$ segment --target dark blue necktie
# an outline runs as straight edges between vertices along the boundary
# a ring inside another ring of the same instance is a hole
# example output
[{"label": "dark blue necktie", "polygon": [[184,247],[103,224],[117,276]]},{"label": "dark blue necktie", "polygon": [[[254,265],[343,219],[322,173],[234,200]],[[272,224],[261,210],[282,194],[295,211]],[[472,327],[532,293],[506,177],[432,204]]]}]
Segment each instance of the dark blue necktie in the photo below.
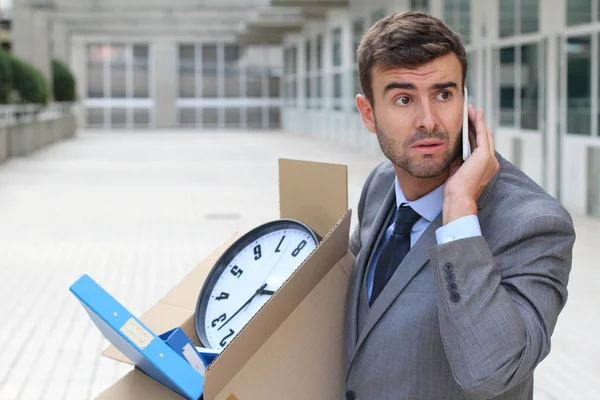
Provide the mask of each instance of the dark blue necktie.
[{"label": "dark blue necktie", "polygon": [[409,206],[402,204],[397,211],[393,232],[382,248],[375,270],[372,293],[369,304],[372,305],[390,279],[401,262],[409,251],[411,242],[410,233],[413,225],[419,220],[421,216]]}]

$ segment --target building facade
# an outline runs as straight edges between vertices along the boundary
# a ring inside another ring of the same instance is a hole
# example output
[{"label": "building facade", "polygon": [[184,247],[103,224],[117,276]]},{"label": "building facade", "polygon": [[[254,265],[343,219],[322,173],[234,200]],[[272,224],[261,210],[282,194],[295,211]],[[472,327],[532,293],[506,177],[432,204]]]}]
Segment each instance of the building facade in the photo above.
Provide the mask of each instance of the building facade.
[{"label": "building facade", "polygon": [[354,101],[361,90],[357,74],[356,49],[364,33],[377,21],[390,13],[422,8],[446,21],[464,37],[470,62],[467,83],[472,105],[484,108],[487,121],[494,131],[498,150],[575,213],[600,216],[600,148],[599,129],[600,0],[170,0],[14,0],[11,45],[14,52],[49,72],[49,60],[52,56],[66,61],[76,74],[82,107],[79,121],[86,127],[108,129],[264,129],[275,128],[294,133],[324,137],[357,150],[380,154],[375,137],[364,128]]},{"label": "building facade", "polygon": [[355,95],[361,91],[357,73],[356,50],[363,34],[375,22],[389,13],[413,9],[425,10],[442,19],[461,34],[466,44],[469,64],[467,82],[471,104],[484,109],[486,120],[495,132],[496,146],[501,154],[516,165],[575,213],[600,216],[600,140],[597,135],[600,121],[599,89],[600,0],[594,0],[372,0],[350,0],[348,7],[328,11],[326,20],[306,22],[301,31],[284,35],[284,85],[285,100],[282,115],[283,127],[286,131],[331,138],[344,146],[380,154],[376,139],[363,125],[355,103]]}]

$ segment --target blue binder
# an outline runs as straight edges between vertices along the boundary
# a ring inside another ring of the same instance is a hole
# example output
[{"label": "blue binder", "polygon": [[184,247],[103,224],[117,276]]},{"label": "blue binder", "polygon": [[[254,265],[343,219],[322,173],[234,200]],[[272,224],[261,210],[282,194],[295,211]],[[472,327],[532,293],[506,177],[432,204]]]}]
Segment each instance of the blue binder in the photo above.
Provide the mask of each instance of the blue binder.
[{"label": "blue binder", "polygon": [[174,351],[159,337],[137,318],[118,302],[89,276],[85,274],[70,286],[70,291],[77,297],[101,332],[114,346],[131,360],[135,365],[139,369],[155,380],[189,400],[199,400],[203,393],[204,377],[193,368],[187,361]]}]

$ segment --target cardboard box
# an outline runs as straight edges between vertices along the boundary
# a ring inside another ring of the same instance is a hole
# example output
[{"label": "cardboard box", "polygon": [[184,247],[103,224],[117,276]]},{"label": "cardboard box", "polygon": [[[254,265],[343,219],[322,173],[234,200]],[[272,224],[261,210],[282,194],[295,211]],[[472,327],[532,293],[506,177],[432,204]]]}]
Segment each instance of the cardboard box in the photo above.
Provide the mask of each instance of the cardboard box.
[{"label": "cardboard box", "polygon": [[[338,400],[343,398],[344,373],[343,362],[343,337],[345,296],[354,259],[348,248],[352,210],[348,210],[347,168],[341,165],[281,159],[279,165],[280,217],[296,219],[312,227],[323,239],[289,279],[271,298],[220,354],[207,369],[205,377],[204,400],[298,399]],[[165,332],[179,326],[199,346],[194,326],[194,310],[203,283],[216,260],[241,235],[234,235],[195,268],[140,319],[156,332]],[[98,396],[101,400],[159,400],[173,400],[182,398],[136,368]],[[112,346],[101,354],[122,362],[131,362]]]}]

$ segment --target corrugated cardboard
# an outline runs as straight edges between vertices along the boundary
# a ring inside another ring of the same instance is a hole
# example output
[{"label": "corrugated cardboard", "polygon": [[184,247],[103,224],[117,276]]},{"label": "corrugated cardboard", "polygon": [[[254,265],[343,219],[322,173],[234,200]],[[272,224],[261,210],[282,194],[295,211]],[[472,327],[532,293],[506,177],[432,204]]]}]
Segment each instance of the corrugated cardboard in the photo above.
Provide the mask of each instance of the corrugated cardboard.
[{"label": "corrugated cardboard", "polygon": [[[348,248],[351,213],[348,209],[347,172],[346,166],[293,160],[279,160],[280,217],[300,220],[315,229],[324,239],[283,286],[272,297],[208,368],[206,373],[204,400],[252,399],[338,399],[343,397],[343,311],[346,291],[353,260]],[[195,305],[203,283],[217,259],[240,235],[235,235],[216,250],[140,319],[159,334],[178,326],[198,345],[193,321]],[[135,369],[100,395],[100,399],[126,400],[141,399],[182,399],[167,388]],[[106,356],[124,362],[130,361],[111,346],[102,353]]]}]

